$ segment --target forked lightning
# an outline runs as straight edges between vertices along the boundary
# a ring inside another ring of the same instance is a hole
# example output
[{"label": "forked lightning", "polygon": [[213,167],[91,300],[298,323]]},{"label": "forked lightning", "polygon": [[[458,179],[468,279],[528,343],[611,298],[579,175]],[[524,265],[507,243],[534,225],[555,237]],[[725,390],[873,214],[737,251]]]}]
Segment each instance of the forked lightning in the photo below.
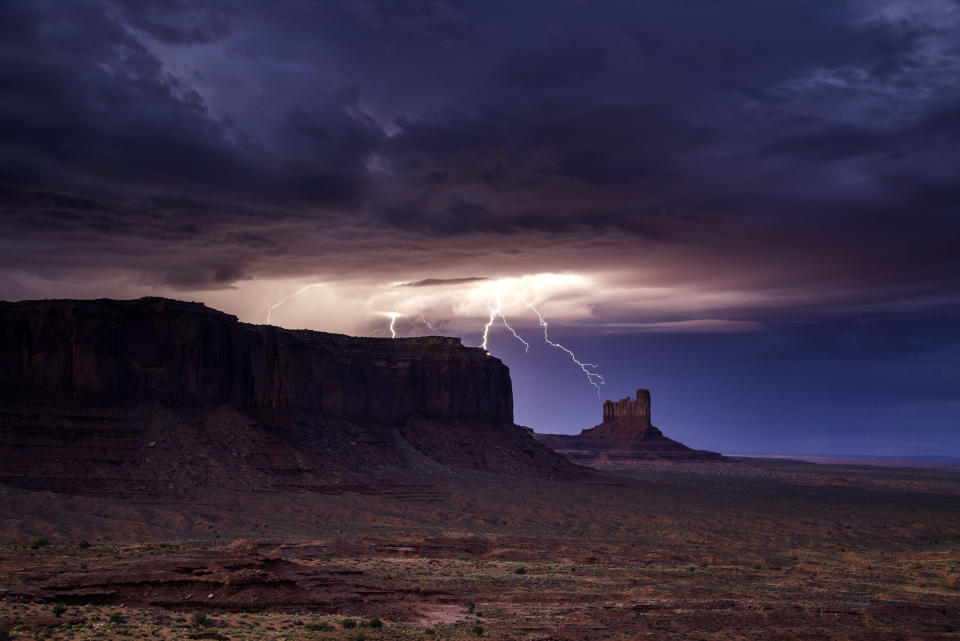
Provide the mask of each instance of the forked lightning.
[{"label": "forked lightning", "polygon": [[[605,377],[595,371],[599,365],[580,361],[572,350],[550,339],[547,321],[534,303],[519,295],[516,297],[535,313],[542,328],[545,343],[553,347],[564,351],[586,376],[589,383],[596,389],[598,397],[600,397],[600,386],[605,384]],[[489,354],[488,347],[489,336],[491,329],[498,318],[510,332],[524,347],[525,353],[529,351],[530,344],[520,336],[508,321],[504,313],[501,295],[498,290],[488,301],[487,306],[490,315],[483,327],[481,347]],[[272,311],[291,299],[301,295],[312,288],[322,285],[322,283],[313,283],[303,287],[267,308],[267,323],[271,323]],[[397,338],[395,320],[404,315],[397,312],[380,312],[390,319],[389,330],[392,338]],[[432,331],[441,333],[433,326],[421,315],[419,320]]]}]

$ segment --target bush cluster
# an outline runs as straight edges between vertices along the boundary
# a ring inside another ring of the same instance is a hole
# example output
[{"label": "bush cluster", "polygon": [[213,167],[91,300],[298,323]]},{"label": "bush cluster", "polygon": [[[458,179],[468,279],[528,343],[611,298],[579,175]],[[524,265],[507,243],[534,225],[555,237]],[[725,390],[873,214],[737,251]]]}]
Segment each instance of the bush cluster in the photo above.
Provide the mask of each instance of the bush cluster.
[{"label": "bush cluster", "polygon": [[309,631],[328,631],[332,629],[332,625],[324,621],[322,622],[313,622],[305,624],[305,629]]}]

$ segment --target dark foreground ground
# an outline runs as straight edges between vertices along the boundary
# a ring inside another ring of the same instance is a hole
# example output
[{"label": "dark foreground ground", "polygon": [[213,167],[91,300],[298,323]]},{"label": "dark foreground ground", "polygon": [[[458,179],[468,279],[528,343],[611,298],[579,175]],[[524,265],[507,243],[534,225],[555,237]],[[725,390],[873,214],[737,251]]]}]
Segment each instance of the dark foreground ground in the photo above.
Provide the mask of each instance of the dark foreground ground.
[{"label": "dark foreground ground", "polygon": [[371,477],[370,485],[283,494],[184,492],[180,498],[154,502],[143,496],[110,499],[24,491],[0,485],[0,626],[15,639],[226,639],[247,640],[368,639],[760,639],[915,640],[960,639],[960,474],[956,471],[740,460],[729,462],[651,465],[582,483],[475,474]]}]

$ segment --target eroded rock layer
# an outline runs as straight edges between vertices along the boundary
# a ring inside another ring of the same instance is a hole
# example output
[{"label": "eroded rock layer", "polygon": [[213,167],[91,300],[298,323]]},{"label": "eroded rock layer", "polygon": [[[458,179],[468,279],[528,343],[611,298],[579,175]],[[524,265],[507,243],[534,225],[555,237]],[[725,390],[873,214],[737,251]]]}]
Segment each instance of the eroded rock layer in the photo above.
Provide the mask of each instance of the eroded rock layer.
[{"label": "eroded rock layer", "polygon": [[667,459],[683,460],[718,459],[723,457],[717,453],[692,449],[667,437],[651,423],[651,406],[649,390],[638,389],[635,399],[626,398],[618,401],[605,401],[603,405],[603,422],[595,427],[583,430],[579,435],[536,434],[537,439],[576,463],[597,467],[614,467],[639,462]]},{"label": "eroded rock layer", "polygon": [[196,485],[221,484],[247,489],[334,482],[358,476],[364,469],[391,467],[418,469],[451,466],[539,475],[576,475],[576,469],[513,424],[512,388],[507,366],[481,349],[464,347],[458,338],[430,337],[400,339],[366,338],[248,324],[200,304],[157,298],[133,300],[51,300],[0,304],[0,477],[9,483],[61,491],[175,493]]}]

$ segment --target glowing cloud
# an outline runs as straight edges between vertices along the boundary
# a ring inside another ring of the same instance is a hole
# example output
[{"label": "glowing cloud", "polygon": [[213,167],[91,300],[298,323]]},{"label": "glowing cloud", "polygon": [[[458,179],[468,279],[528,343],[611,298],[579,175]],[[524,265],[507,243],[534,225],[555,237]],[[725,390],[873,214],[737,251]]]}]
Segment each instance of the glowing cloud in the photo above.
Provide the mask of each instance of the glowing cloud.
[{"label": "glowing cloud", "polygon": [[567,320],[590,319],[592,306],[585,301],[593,289],[591,280],[581,275],[545,273],[495,279],[426,279],[414,282],[416,287],[394,283],[361,283],[351,288],[345,283],[334,289],[321,282],[304,285],[266,308],[267,322],[272,321],[272,312],[288,302],[322,286],[322,294],[310,297],[315,313],[322,314],[325,330],[340,329],[329,326],[334,322],[343,322],[345,310],[363,327],[360,333],[371,335],[380,333],[383,328],[374,328],[355,316],[362,315],[387,317],[391,338],[398,338],[396,320],[400,318],[419,331],[422,327],[409,319],[414,319],[436,334],[442,333],[426,319],[425,314],[442,318],[444,323],[453,323],[457,331],[469,332],[469,321],[479,316],[487,319],[482,326],[480,348],[488,353],[491,331],[499,321],[524,348],[526,354],[531,346],[514,327],[515,323],[534,325],[533,319],[524,319],[532,309],[538,324],[543,328],[545,343],[568,354],[573,361],[585,374],[589,383],[598,390],[605,381],[603,376],[596,372],[597,365],[580,361],[571,350],[550,338],[543,314],[533,301],[549,300],[551,309]]}]

